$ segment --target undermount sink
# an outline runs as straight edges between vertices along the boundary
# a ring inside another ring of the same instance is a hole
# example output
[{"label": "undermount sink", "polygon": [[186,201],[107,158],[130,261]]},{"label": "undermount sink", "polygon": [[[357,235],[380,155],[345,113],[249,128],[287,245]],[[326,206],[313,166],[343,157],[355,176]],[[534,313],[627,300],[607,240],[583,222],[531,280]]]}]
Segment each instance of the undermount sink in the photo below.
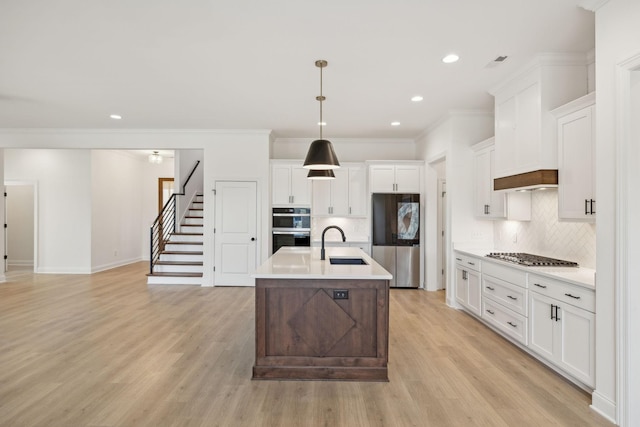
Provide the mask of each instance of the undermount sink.
[{"label": "undermount sink", "polygon": [[329,258],[330,264],[353,265],[368,265],[368,264],[364,259],[357,257],[331,257]]}]

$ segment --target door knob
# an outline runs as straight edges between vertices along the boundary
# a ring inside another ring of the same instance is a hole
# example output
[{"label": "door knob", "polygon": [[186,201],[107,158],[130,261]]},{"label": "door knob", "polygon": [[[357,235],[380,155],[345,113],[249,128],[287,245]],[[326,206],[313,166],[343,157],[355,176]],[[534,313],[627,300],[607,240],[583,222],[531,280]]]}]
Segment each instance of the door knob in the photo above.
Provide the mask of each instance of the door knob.
[{"label": "door knob", "polygon": [[253,238],[252,236],[251,241],[255,241],[256,240],[254,236]]}]

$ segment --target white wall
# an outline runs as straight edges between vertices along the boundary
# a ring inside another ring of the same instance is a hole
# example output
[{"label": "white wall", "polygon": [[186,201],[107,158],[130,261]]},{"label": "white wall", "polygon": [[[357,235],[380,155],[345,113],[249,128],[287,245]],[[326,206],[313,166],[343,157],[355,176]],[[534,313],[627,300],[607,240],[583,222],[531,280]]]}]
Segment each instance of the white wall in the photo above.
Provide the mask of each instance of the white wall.
[{"label": "white wall", "polygon": [[[619,253],[617,231],[617,169],[616,148],[620,143],[620,136],[617,127],[618,99],[616,89],[619,84],[617,80],[618,64],[640,53],[640,3],[636,0],[610,0],[596,11],[596,90],[597,94],[596,111],[596,196],[598,208],[596,230],[597,241],[596,328],[596,389],[593,395],[592,407],[615,420],[620,404],[636,411],[636,417],[626,425],[640,425],[637,413],[637,400],[633,402],[627,399],[618,403],[618,382],[616,378],[616,313],[620,312],[616,304],[616,293],[620,292],[620,283],[616,267],[619,260],[615,257]],[[637,269],[637,264],[628,268]],[[625,377],[626,373],[622,371],[620,376]],[[638,322],[635,326],[636,339]],[[636,363],[640,356],[636,354]]]},{"label": "white wall", "polygon": [[[176,193],[182,193],[184,189],[185,194],[177,199],[177,210],[178,224],[182,223],[182,220],[186,214],[190,205],[196,194],[203,194],[203,188],[204,164],[203,150],[183,150],[175,150],[175,175],[174,188]],[[189,175],[198,161],[200,162],[195,170],[188,183],[187,182]]]},{"label": "white wall", "polygon": [[[413,140],[409,139],[397,139],[399,140],[365,138],[359,139],[354,138],[340,139],[330,138],[337,156],[340,162],[362,162],[368,160],[415,160],[415,144]],[[273,159],[305,159],[310,143],[316,138],[277,138],[273,144],[273,148],[271,154]]]},{"label": "white wall", "polygon": [[89,151],[56,149],[31,150],[7,149],[5,153],[5,179],[20,181],[36,180],[38,184],[38,223],[39,239],[36,272],[45,273],[91,273],[91,157]]},{"label": "white wall", "polygon": [[146,159],[124,151],[100,150],[91,150],[91,267],[92,273],[141,260],[142,254],[142,245],[141,241],[142,189],[140,184],[143,176],[141,169]]},{"label": "white wall", "polygon": [[[437,185],[438,173],[436,167],[444,158],[446,162],[447,202],[445,216],[446,228],[451,244],[481,247],[493,244],[493,224],[489,221],[479,221],[473,216],[474,186],[474,161],[473,152],[470,147],[474,144],[492,136],[494,127],[493,113],[488,112],[452,112],[418,139],[416,143],[416,157],[426,161],[426,230],[426,289],[435,289],[441,267],[438,263],[437,215],[438,197]],[[448,261],[447,282],[449,283],[453,273],[453,264]],[[447,291],[448,304],[454,305],[452,293]],[[447,249],[447,257],[452,250],[451,245]]]},{"label": "white wall", "polygon": [[6,206],[6,222],[8,226],[6,230],[7,240],[8,269],[12,269],[13,267],[33,269],[34,261],[34,185],[7,185],[5,181],[7,197],[5,200]]}]

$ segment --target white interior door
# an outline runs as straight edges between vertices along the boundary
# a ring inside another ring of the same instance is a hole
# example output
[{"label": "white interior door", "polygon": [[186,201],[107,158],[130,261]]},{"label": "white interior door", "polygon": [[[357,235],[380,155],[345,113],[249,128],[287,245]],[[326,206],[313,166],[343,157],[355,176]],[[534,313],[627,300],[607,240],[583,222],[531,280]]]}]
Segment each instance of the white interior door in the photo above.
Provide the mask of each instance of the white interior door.
[{"label": "white interior door", "polygon": [[253,286],[254,282],[250,275],[256,269],[257,251],[257,184],[254,182],[216,181],[215,224],[215,286]]}]

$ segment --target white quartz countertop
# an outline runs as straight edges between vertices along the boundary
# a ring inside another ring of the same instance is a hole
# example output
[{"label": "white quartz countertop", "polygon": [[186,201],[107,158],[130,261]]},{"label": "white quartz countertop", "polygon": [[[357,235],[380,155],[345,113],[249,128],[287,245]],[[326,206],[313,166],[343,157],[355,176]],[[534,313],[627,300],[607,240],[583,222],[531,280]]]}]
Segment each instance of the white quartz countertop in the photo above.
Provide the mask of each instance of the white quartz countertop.
[{"label": "white quartz countertop", "polygon": [[[306,279],[350,279],[361,280],[365,279],[384,280],[391,280],[393,276],[362,250],[354,247],[325,247],[325,260],[320,260],[320,248],[314,247],[282,247],[253,273],[252,277],[259,278]],[[369,265],[346,265],[330,264],[329,257],[356,257],[363,258]]]},{"label": "white quartz countertop", "polygon": [[497,259],[484,257],[491,251],[479,249],[466,249],[456,248],[455,250],[463,254],[474,256],[482,258],[482,262],[491,262],[521,270],[529,273],[561,280],[590,289],[595,290],[595,270],[581,267],[537,267],[525,266]]}]

